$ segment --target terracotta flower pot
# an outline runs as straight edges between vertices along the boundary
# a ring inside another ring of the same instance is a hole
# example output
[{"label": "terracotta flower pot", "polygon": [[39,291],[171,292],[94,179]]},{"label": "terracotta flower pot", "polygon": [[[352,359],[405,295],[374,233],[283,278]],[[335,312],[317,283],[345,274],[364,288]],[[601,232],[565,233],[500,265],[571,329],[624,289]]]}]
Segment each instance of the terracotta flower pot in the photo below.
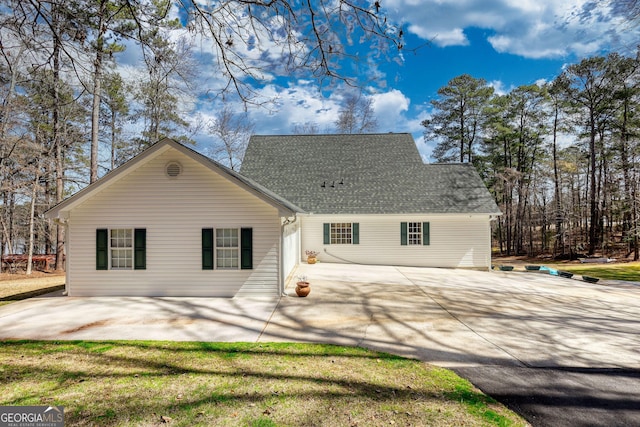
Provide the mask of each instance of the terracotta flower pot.
[{"label": "terracotta flower pot", "polygon": [[309,282],[299,281],[301,282],[297,282],[297,285],[295,289],[296,293],[299,297],[306,297],[310,292],[310,284]]}]

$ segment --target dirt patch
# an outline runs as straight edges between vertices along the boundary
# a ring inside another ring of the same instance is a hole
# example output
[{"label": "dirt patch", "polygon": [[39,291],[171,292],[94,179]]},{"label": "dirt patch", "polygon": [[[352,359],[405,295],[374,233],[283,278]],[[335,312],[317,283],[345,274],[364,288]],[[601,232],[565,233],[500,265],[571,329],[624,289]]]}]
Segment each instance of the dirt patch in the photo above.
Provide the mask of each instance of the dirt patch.
[{"label": "dirt patch", "polygon": [[91,322],[72,329],[66,330],[61,333],[65,334],[69,334],[77,332],[86,330],[94,327],[98,327],[107,325],[110,322],[107,320],[101,320],[99,321]]}]

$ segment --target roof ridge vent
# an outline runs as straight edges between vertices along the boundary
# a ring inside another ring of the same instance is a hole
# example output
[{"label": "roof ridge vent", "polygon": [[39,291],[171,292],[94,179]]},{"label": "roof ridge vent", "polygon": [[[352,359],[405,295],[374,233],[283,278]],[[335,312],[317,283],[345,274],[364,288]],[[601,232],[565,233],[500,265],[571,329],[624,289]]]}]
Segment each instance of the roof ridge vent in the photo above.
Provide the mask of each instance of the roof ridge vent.
[{"label": "roof ridge vent", "polygon": [[175,178],[179,176],[182,172],[182,168],[181,164],[176,161],[172,161],[168,163],[167,164],[165,168],[166,175],[170,177],[171,178]]}]

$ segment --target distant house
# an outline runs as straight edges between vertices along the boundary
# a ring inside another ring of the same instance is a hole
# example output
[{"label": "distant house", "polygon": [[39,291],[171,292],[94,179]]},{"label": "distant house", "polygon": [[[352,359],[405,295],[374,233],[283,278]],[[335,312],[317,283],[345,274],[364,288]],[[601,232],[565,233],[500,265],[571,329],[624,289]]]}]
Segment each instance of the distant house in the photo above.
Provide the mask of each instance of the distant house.
[{"label": "distant house", "polygon": [[320,251],[319,261],[398,265],[490,268],[490,219],[500,212],[471,164],[424,165],[410,134],[378,134],[366,135],[252,136],[239,174],[174,141],[165,139],[45,213],[66,226],[67,274],[67,293],[73,296],[120,295],[143,296],[191,296],[280,295],[287,277],[308,250]]}]

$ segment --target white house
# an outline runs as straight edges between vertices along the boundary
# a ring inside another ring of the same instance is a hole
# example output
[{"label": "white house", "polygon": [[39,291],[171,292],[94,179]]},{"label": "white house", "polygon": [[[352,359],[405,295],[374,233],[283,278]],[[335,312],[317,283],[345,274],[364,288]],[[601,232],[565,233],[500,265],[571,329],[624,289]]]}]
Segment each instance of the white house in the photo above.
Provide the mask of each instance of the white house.
[{"label": "white house", "polygon": [[66,226],[67,275],[66,290],[70,296],[102,296],[119,295],[142,296],[204,296],[231,297],[235,295],[280,295],[284,281],[284,272],[281,267],[282,229],[283,218],[293,217],[302,210],[250,180],[174,141],[166,139],[157,143],[130,161],[46,212]]},{"label": "white house", "polygon": [[376,134],[364,135],[252,136],[239,174],[174,141],[165,138],[131,160],[45,213],[66,226],[67,291],[70,296],[124,295],[139,296],[191,296],[280,295],[286,279],[307,250],[320,251],[319,261],[420,266],[490,268],[490,219],[500,212],[474,168],[469,164],[424,165],[411,136],[407,134]]},{"label": "white house", "polygon": [[491,239],[490,222],[500,211],[472,164],[424,164],[411,135],[407,134],[371,134],[367,135],[329,135],[255,136],[251,138],[242,164],[241,173],[275,192],[303,209],[296,217],[296,221],[286,226],[285,255],[292,259],[284,259],[287,267],[302,259],[306,250],[319,251],[319,261],[368,264],[489,269],[491,264]]}]

